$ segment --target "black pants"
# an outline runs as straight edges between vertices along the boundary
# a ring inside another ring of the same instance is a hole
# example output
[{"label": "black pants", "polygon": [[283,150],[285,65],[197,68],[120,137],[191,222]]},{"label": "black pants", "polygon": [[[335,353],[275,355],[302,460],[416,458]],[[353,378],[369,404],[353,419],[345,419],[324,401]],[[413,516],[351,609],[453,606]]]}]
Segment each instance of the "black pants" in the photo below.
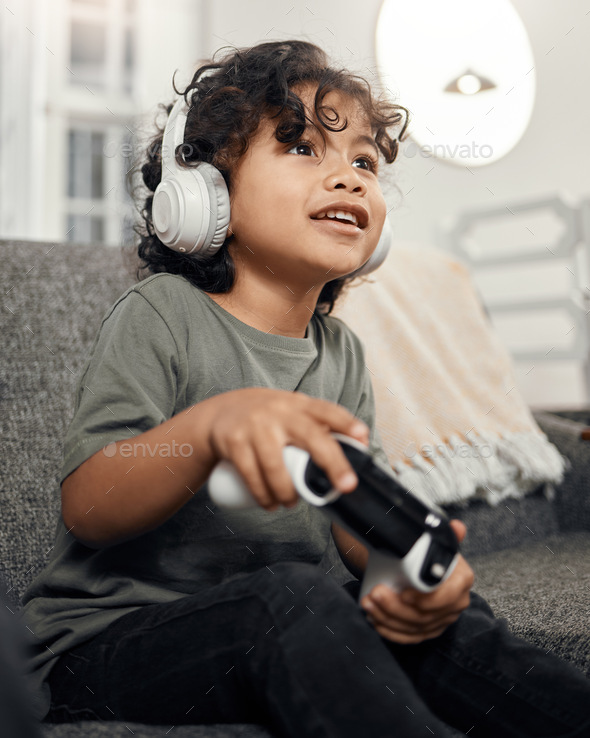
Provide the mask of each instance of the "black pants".
[{"label": "black pants", "polygon": [[511,635],[502,620],[495,619],[485,600],[473,593],[471,605],[443,635],[419,645],[397,645],[379,636],[357,604],[358,581],[342,587],[312,564],[287,562],[272,566],[171,603],[145,606],[120,618],[98,636],[62,656],[49,677],[53,703],[47,721],[62,722],[90,719],[131,721],[164,725],[222,723],[263,723],[277,736],[349,738],[409,738],[415,736],[453,736],[446,722],[473,737],[509,738],[519,736],[590,736],[590,682],[577,668]]},{"label": "black pants", "polygon": [[5,581],[0,578],[0,735],[9,737],[28,738],[41,738],[41,730],[33,716],[33,700],[27,689],[25,676],[26,644],[25,629],[15,612],[16,608],[3,593],[8,589]]}]

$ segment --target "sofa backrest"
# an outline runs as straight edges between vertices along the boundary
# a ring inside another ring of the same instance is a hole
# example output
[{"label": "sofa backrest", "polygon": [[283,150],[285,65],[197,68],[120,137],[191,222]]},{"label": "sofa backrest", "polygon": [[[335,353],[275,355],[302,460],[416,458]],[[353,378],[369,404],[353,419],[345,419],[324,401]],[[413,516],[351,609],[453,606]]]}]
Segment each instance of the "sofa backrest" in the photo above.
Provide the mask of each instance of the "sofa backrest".
[{"label": "sofa backrest", "polygon": [[126,288],[137,281],[120,249],[101,246],[0,241],[2,307],[0,379],[0,435],[2,446],[0,454],[0,579],[5,581],[8,599],[16,605],[29,582],[45,565],[54,540],[56,523],[60,514],[60,493],[57,479],[61,464],[63,438],[72,415],[76,383],[105,311]]}]

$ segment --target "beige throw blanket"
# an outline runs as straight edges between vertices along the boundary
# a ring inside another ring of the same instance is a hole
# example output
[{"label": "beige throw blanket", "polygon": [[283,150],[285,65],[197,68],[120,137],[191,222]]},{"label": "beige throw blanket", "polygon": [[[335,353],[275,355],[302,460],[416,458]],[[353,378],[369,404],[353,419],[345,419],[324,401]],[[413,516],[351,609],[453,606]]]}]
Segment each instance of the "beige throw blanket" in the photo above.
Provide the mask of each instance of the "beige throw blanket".
[{"label": "beige throw blanket", "polygon": [[371,373],[375,395],[377,424],[386,454],[401,483],[421,498],[441,505],[480,497],[495,505],[506,497],[520,497],[544,484],[547,495],[562,478],[566,462],[536,424],[517,387],[511,359],[495,333],[483,309],[467,268],[443,251],[420,246],[396,245],[381,268],[363,284],[351,287],[333,311],[361,337],[366,349],[366,364]]}]

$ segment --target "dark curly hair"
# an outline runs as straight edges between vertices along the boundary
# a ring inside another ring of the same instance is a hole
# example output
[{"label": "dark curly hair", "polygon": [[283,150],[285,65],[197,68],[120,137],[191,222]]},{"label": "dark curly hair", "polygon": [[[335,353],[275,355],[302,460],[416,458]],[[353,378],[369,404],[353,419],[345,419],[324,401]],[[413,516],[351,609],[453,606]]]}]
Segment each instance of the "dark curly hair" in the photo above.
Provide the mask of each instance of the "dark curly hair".
[{"label": "dark curly hair", "polygon": [[[305,106],[294,89],[309,82],[316,87],[313,113],[323,128],[335,133],[348,127],[346,119],[341,121],[336,111],[322,103],[327,93],[337,90],[358,100],[366,113],[378,148],[387,164],[394,161],[408,124],[409,114],[405,107],[374,98],[369,82],[345,70],[330,67],[325,52],[309,42],[294,40],[264,43],[245,49],[221,49],[210,62],[199,67],[186,89],[174,91],[183,95],[189,107],[183,144],[176,153],[178,165],[188,166],[199,161],[209,162],[220,170],[231,192],[232,168],[246,151],[264,116],[276,120],[275,136],[280,143],[297,142],[309,124],[317,126],[306,112]],[[152,219],[153,193],[161,180],[163,127],[148,145],[146,158],[131,171],[131,183],[140,168],[143,182],[150,192],[139,212],[143,221],[132,229],[141,238],[137,250],[140,262],[137,272],[138,279],[150,273],[165,272],[182,275],[196,286],[206,291],[221,293],[230,291],[235,279],[235,266],[228,250],[231,233],[214,256],[185,255],[167,248],[155,234]],[[343,288],[352,278],[344,276],[325,283],[315,309],[329,315]],[[398,139],[388,132],[392,127],[401,127]],[[173,105],[161,106],[169,114]]]}]

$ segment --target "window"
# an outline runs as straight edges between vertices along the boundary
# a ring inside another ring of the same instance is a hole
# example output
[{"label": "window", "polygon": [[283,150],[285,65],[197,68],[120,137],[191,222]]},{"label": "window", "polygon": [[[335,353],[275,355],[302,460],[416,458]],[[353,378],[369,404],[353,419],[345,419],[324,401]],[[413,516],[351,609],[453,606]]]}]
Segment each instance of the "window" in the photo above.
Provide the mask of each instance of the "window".
[{"label": "window", "polygon": [[[129,139],[130,130],[125,124],[132,114],[139,34],[137,16],[140,11],[138,0],[65,0],[69,5],[68,69],[63,71],[66,81],[65,106],[68,112],[64,117],[64,133],[67,152],[62,164],[66,169],[61,211],[62,222],[66,239],[77,243],[100,242],[115,244],[133,236],[134,209],[123,183],[124,175],[131,166],[132,143]],[[84,86],[92,94],[87,96]]]},{"label": "window", "polygon": [[71,27],[70,62],[70,69],[73,76],[72,81],[79,84],[91,84],[96,87],[101,87],[105,86],[106,58],[106,27],[102,24],[90,21],[72,20]]},{"label": "window", "polygon": [[135,52],[134,45],[134,35],[131,27],[126,27],[124,31],[123,75],[122,73],[123,89],[125,93],[131,93],[133,89],[134,56]]},{"label": "window", "polygon": [[104,134],[99,132],[70,129],[68,144],[68,196],[93,199],[102,198],[104,191]]},{"label": "window", "polygon": [[107,13],[90,6],[75,5],[70,24],[70,58],[67,75],[69,83],[87,86],[92,93],[97,93],[118,95],[122,92],[128,95],[133,93],[133,80],[135,67],[136,43],[135,18],[128,6],[116,6]]},{"label": "window", "polygon": [[67,232],[66,234],[68,242],[85,243],[100,243],[104,242],[104,219],[99,216],[94,216],[83,214],[69,214],[67,217]]},{"label": "window", "polygon": [[68,133],[68,168],[66,234],[68,241],[81,243],[101,242],[105,240],[104,206],[105,184],[105,158],[104,154],[105,136],[104,132],[83,129],[71,128]]}]

